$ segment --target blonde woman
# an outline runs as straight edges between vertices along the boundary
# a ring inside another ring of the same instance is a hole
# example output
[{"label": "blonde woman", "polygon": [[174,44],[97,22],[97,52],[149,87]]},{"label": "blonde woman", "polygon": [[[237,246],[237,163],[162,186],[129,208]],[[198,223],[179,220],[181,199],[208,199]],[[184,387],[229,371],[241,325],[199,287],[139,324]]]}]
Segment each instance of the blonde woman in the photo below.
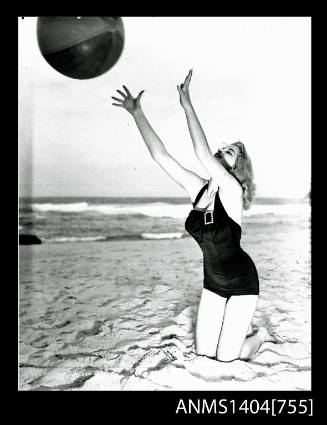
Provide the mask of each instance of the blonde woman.
[{"label": "blonde woman", "polygon": [[185,190],[194,205],[185,222],[185,228],[199,245],[203,253],[204,281],[197,317],[196,336],[196,354],[227,362],[237,359],[248,360],[260,347],[263,342],[271,339],[265,328],[260,328],[256,334],[252,335],[251,322],[256,309],[259,292],[259,281],[256,268],[251,258],[240,247],[242,210],[250,207],[254,191],[253,174],[251,161],[243,143],[237,142],[224,147],[213,154],[210,149],[190,98],[189,87],[192,75],[191,69],[183,84],[177,87],[186,118],[196,156],[211,178],[206,180],[190,170],[186,169],[171,156],[145,116],[140,103],[144,90],[134,99],[129,90],[123,85],[125,92],[117,90],[122,98],[112,97],[115,101],[114,105],[126,109],[132,116],[152,157],[164,170],[169,176]]}]

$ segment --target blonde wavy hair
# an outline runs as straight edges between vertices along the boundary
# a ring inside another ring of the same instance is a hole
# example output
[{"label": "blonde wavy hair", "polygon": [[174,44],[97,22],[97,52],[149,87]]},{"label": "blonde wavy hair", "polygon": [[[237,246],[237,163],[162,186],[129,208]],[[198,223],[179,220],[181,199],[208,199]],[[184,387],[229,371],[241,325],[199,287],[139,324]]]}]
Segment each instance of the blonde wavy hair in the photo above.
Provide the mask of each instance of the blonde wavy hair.
[{"label": "blonde wavy hair", "polygon": [[243,209],[247,211],[250,207],[255,193],[256,186],[253,181],[254,177],[251,159],[248,154],[243,143],[239,141],[231,144],[238,146],[240,150],[240,154],[238,155],[234,166],[230,169],[230,173],[238,180],[242,187],[243,191]]}]

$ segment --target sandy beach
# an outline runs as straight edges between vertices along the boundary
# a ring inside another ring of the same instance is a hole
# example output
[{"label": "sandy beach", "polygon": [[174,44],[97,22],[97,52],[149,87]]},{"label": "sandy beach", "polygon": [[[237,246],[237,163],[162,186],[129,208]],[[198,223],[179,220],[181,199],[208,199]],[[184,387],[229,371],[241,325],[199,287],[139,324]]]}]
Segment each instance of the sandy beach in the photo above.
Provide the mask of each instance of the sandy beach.
[{"label": "sandy beach", "polygon": [[279,343],[264,343],[254,358],[247,362],[238,360],[227,364],[196,355],[194,337],[197,308],[202,286],[202,253],[192,238],[169,240],[148,240],[44,244],[31,246],[20,246],[20,366],[19,389],[26,390],[230,390],[311,390],[311,296],[310,233],[309,220],[281,222],[271,226],[264,223],[244,226],[241,246],[253,259],[259,272],[261,292],[253,323],[254,330],[264,325]]}]

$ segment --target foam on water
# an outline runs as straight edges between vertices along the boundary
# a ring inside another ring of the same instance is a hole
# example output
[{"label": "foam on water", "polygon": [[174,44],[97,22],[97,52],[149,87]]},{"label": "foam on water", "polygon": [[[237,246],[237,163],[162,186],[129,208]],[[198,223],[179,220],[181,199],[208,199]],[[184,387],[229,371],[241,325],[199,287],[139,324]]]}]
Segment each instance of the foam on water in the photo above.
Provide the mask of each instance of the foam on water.
[{"label": "foam on water", "polygon": [[101,235],[93,237],[57,237],[53,238],[45,239],[45,241],[55,243],[75,242],[80,242],[97,241],[101,241],[106,240],[106,237]]},{"label": "foam on water", "polygon": [[[75,203],[36,203],[32,204],[33,211],[45,212],[49,212],[53,211],[66,213],[85,212],[93,212],[108,215],[143,215],[151,217],[184,218],[187,216],[191,208],[190,204],[183,204],[179,205],[160,202],[133,204],[94,204],[93,205],[86,202],[79,202]],[[303,203],[294,203],[290,204],[255,204],[248,210],[243,212],[244,216],[263,215],[267,214],[282,215],[300,215],[302,216],[309,215],[311,208],[309,204]]]},{"label": "foam on water", "polygon": [[176,232],[174,233],[156,233],[158,234],[152,233],[142,233],[142,238],[145,239],[150,239],[154,240],[161,239],[180,239],[186,234],[182,232]]},{"label": "foam on water", "polygon": [[95,212],[108,215],[144,215],[152,217],[159,217],[182,218],[186,216],[190,208],[190,204],[177,205],[159,202],[144,204],[110,204],[98,205],[100,204],[91,205],[86,202],[80,202],[78,203],[57,204],[53,203],[36,203],[32,204],[33,211],[52,212],[61,212],[65,213],[76,212]]},{"label": "foam on water", "polygon": [[243,211],[244,216],[265,215],[267,214],[280,215],[308,216],[310,214],[311,208],[309,204],[299,203],[295,203],[293,204],[284,204],[280,205],[272,204],[256,204],[252,205],[250,209]]},{"label": "foam on water", "polygon": [[175,239],[180,239],[189,235],[184,232],[175,232],[171,233],[151,233],[129,234],[119,234],[115,236],[106,236],[102,235],[85,237],[77,237],[79,236],[45,238],[43,241],[45,242],[52,243],[80,242],[104,241],[125,240],[152,240]]},{"label": "foam on water", "polygon": [[35,211],[45,212],[49,211],[68,212],[83,212],[87,210],[88,206],[89,205],[85,202],[80,202],[76,203],[66,203],[62,204],[48,203],[38,203],[32,204],[32,210]]}]

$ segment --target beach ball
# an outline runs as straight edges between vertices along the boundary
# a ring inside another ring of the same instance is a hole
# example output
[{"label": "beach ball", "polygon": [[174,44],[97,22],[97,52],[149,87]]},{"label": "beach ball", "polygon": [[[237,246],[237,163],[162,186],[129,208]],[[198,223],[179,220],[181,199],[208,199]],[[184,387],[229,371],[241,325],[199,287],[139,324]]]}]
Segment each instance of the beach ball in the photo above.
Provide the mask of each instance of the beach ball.
[{"label": "beach ball", "polygon": [[120,17],[72,16],[46,16],[37,18],[37,38],[40,51],[44,58],[55,70],[68,77],[78,79],[89,79],[102,75],[116,64],[122,53],[124,44],[124,28],[122,19]]}]

